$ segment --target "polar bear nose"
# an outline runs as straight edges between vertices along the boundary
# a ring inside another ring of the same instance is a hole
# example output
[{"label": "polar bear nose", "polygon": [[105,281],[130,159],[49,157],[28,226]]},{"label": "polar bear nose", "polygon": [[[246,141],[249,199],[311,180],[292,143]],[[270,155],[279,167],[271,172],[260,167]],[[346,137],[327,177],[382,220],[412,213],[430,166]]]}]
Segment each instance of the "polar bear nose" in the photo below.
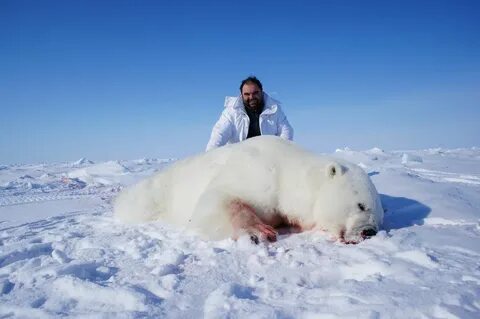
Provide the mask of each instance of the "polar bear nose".
[{"label": "polar bear nose", "polygon": [[370,228],[362,230],[361,235],[364,238],[368,238],[376,235],[377,231],[376,230],[372,228]]}]

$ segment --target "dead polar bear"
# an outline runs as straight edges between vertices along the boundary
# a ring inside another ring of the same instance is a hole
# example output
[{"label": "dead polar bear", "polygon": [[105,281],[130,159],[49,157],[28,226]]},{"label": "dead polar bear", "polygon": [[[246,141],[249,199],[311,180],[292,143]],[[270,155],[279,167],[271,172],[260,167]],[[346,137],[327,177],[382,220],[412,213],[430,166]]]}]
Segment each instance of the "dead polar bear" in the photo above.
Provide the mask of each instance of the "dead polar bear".
[{"label": "dead polar bear", "polygon": [[357,165],[325,156],[317,156],[302,149],[293,143],[274,136],[260,136],[235,144],[229,145],[180,161],[151,177],[121,192],[115,202],[114,212],[116,217],[127,222],[162,220],[191,229],[209,239],[235,238],[244,233],[250,234],[253,241],[258,242],[258,238],[274,241],[277,235],[276,228],[290,225],[305,230],[316,228],[330,232],[346,243],[356,243],[365,238],[375,235],[383,219],[383,211],[376,189],[367,174]]}]

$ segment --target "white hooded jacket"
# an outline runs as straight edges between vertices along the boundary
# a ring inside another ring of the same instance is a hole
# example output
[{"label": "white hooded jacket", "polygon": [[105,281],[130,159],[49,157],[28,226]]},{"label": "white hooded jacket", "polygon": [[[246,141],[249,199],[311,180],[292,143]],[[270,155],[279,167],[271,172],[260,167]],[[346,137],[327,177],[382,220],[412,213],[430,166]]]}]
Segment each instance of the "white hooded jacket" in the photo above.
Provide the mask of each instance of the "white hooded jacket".
[{"label": "white hooded jacket", "polygon": [[[245,110],[241,96],[233,97],[226,96],[225,101],[225,108],[212,130],[211,136],[205,151],[228,144],[240,142],[247,138],[250,120]],[[280,102],[263,93],[263,96],[265,104],[263,112],[259,115],[259,123],[261,135],[276,135],[288,140],[293,140],[293,130],[280,106]]]}]

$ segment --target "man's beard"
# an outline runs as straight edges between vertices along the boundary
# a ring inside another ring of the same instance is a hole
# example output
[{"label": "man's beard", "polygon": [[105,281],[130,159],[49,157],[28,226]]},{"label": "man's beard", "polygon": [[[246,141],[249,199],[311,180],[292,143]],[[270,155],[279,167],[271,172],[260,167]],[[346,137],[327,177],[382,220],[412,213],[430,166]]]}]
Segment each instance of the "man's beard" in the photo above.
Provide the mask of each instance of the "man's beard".
[{"label": "man's beard", "polygon": [[264,107],[264,101],[263,99],[259,99],[253,98],[249,100],[251,101],[249,102],[247,102],[244,98],[243,101],[244,107],[249,109],[252,110],[258,111],[262,111]]}]

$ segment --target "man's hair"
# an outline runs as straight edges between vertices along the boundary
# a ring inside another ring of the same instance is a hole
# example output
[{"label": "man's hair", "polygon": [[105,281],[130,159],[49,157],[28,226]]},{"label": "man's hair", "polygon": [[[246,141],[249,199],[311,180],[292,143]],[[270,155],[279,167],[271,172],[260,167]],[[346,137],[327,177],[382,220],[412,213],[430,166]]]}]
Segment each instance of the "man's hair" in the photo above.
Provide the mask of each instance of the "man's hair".
[{"label": "man's hair", "polygon": [[263,91],[263,87],[260,81],[254,76],[249,76],[249,77],[243,80],[240,86],[240,92],[242,93],[243,86],[246,84],[255,84],[259,87],[261,91]]}]

